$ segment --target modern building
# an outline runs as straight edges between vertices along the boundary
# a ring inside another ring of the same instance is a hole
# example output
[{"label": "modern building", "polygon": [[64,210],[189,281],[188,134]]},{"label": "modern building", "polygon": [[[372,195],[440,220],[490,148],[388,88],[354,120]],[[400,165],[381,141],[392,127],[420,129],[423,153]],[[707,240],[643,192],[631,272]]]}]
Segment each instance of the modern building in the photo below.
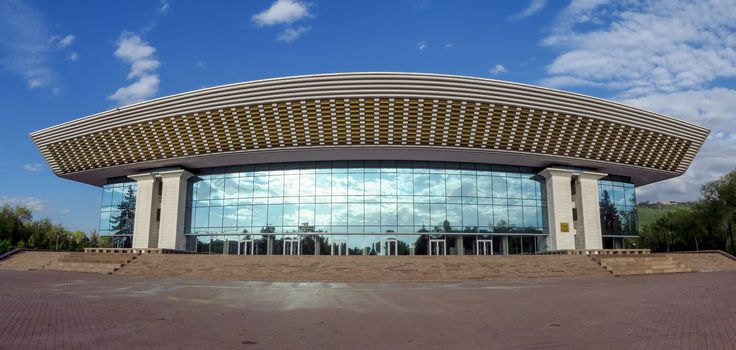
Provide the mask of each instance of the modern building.
[{"label": "modern building", "polygon": [[637,236],[635,187],[679,176],[688,168],[710,130],[655,113],[601,99],[536,86],[470,77],[406,73],[345,73],[279,78],[220,86],[160,98],[99,113],[32,133],[31,137],[56,175],[103,188],[100,232],[121,247],[173,249],[222,254],[333,254],[337,255],[522,254],[561,249],[593,249],[622,247],[625,238]]}]

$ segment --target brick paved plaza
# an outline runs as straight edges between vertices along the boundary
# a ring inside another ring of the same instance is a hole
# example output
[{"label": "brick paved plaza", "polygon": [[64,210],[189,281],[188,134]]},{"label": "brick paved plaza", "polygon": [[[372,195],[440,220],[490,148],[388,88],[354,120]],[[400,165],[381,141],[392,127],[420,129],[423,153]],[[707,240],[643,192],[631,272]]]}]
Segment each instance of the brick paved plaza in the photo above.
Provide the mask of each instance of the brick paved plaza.
[{"label": "brick paved plaza", "polygon": [[280,348],[467,349],[590,348],[613,349],[734,349],[736,344],[736,272],[721,272],[625,277],[542,279],[495,282],[392,284],[288,283],[213,281],[172,278],[133,277],[59,272],[0,270],[0,349],[70,349],[209,348],[276,349]]}]

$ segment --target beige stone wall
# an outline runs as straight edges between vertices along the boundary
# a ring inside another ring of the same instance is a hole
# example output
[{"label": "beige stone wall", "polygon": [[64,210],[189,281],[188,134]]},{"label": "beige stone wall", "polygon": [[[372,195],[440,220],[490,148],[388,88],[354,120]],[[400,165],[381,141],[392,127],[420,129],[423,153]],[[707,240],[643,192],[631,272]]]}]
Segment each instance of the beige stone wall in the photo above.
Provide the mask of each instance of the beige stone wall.
[{"label": "beige stone wall", "polygon": [[167,171],[159,173],[163,186],[161,202],[161,209],[158,248],[173,249],[184,250],[186,245],[184,234],[187,181],[192,175],[192,174],[184,170]]},{"label": "beige stone wall", "polygon": [[155,199],[157,198],[156,177],[151,174],[138,174],[129,176],[129,177],[137,182],[137,189],[133,240],[132,244],[133,248],[151,248],[151,232],[159,225],[156,221],[156,210],[158,205]]},{"label": "beige stone wall", "polygon": [[578,239],[583,246],[578,248],[576,243],[577,249],[602,249],[602,240],[598,191],[598,179],[607,175],[600,173],[584,172],[577,175],[575,179],[575,186],[576,190],[575,203],[577,210],[576,230]]},{"label": "beige stone wall", "polygon": [[[162,248],[184,250],[185,246],[184,228],[187,179],[193,175],[185,170],[175,170],[165,172],[140,174],[128,176],[138,183],[133,241],[133,248]],[[157,210],[161,211],[157,220]],[[159,185],[162,189],[159,195]]]},{"label": "beige stone wall", "polygon": [[[549,226],[548,250],[575,249],[575,230],[572,212],[571,180],[574,172],[570,170],[549,168],[539,173],[545,178],[546,182],[547,205]],[[563,232],[566,225],[567,232]]]}]

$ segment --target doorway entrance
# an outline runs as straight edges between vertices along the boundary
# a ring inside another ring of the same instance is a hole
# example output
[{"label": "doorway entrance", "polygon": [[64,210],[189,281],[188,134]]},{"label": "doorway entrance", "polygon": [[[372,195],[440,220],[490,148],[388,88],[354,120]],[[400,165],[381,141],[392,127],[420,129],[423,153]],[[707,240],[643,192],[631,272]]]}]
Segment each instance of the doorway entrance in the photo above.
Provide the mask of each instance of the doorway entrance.
[{"label": "doorway entrance", "polygon": [[348,255],[348,252],[347,248],[348,248],[346,240],[333,240],[331,246],[331,255]]},{"label": "doorway entrance", "polygon": [[385,244],[386,250],[385,248],[386,255],[398,255],[398,239],[394,238],[389,238],[385,241],[386,246]]},{"label": "doorway entrance", "polygon": [[295,238],[288,238],[283,240],[283,255],[300,255],[300,240]]},{"label": "doorway entrance", "polygon": [[445,239],[430,239],[429,242],[429,247],[428,254],[431,255],[446,255],[446,243]]},{"label": "doorway entrance", "polygon": [[254,240],[240,240],[242,241],[238,241],[238,249],[237,254],[240,255],[255,255],[255,248],[256,248]]},{"label": "doorway entrance", "polygon": [[477,240],[476,241],[476,254],[479,255],[493,255],[493,240],[491,239],[479,239]]}]

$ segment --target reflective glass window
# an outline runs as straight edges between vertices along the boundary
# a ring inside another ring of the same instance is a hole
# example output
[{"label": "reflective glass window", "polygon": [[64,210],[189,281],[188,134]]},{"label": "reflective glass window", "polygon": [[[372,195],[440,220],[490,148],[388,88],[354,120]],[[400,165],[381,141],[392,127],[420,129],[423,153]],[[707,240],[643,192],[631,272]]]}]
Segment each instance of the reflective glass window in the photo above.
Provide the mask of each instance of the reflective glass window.
[{"label": "reflective glass window", "polygon": [[[208,169],[189,180],[185,233],[192,234],[205,232],[229,239],[229,235],[250,232],[286,233],[315,231],[340,234],[393,233],[456,232],[492,232],[545,233],[547,225],[544,180],[536,177],[534,172],[516,167],[434,162],[335,162],[270,164]],[[636,226],[634,185],[606,180],[601,182],[599,193],[607,192],[620,220],[614,221],[621,232]],[[112,225],[105,224],[113,214],[112,207],[123,198],[124,185],[103,187],[103,208],[100,221],[100,232],[110,232]],[[356,247],[365,244],[361,237]],[[199,246],[210,246],[209,240]]]},{"label": "reflective glass window", "polygon": [[111,236],[111,242],[114,247],[123,248],[129,248],[132,241],[134,222],[135,206],[137,194],[137,183],[133,181],[126,181],[126,182],[107,184],[102,187],[102,198],[99,222],[99,234],[102,236]]},{"label": "reflective glass window", "polygon": [[598,180],[600,218],[602,231],[602,235],[634,236],[638,235],[635,186],[624,179],[611,177]]}]

